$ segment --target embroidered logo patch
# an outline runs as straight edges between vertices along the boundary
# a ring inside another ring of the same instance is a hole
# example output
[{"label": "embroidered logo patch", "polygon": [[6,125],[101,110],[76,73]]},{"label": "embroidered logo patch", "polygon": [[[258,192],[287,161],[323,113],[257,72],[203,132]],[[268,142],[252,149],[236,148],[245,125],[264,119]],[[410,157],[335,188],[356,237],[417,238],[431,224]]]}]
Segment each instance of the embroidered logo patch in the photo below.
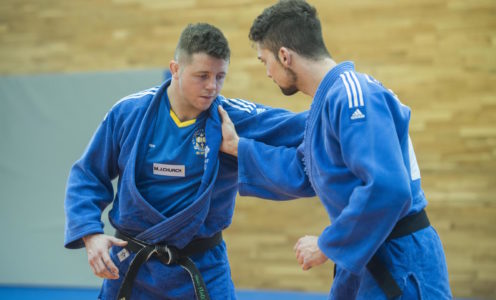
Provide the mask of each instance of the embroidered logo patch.
[{"label": "embroidered logo patch", "polygon": [[118,257],[120,262],[124,261],[126,258],[130,256],[130,253],[126,250],[128,249],[124,248],[119,252],[117,253],[117,257]]},{"label": "embroidered logo patch", "polygon": [[198,155],[205,155],[206,138],[204,128],[199,128],[201,129],[196,130],[194,134],[193,133],[192,143],[194,147],[195,153]]},{"label": "embroidered logo patch", "polygon": [[172,165],[155,163],[153,165],[153,174],[156,175],[168,176],[179,177],[185,177],[185,166],[183,165]]}]

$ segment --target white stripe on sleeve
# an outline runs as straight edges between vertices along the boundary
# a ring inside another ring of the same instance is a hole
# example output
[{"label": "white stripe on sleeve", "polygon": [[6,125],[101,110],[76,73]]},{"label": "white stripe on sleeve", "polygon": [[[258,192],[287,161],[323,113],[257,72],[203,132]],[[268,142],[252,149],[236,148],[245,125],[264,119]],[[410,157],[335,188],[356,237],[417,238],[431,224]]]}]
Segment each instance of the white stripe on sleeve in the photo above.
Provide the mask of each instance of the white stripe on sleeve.
[{"label": "white stripe on sleeve", "polygon": [[158,87],[153,87],[155,88],[152,88],[135,93],[124,97],[118,102],[120,102],[124,100],[136,98],[139,98],[146,95],[153,95],[158,91]]},{"label": "white stripe on sleeve", "polygon": [[348,71],[343,73],[345,73],[345,74],[352,91],[353,97],[353,101],[354,107],[358,107],[358,102],[357,93],[354,82],[353,81]]},{"label": "white stripe on sleeve", "polygon": [[362,92],[361,86],[354,72],[350,72],[356,85],[358,92],[359,96],[359,100],[360,106],[364,106],[364,104]]},{"label": "white stripe on sleeve", "polygon": [[112,108],[113,108],[122,102],[128,100],[133,99],[137,99],[142,97],[146,95],[155,95],[159,88],[157,87],[153,87],[155,88],[152,88],[142,91],[126,96],[122,98],[113,105]]},{"label": "white stripe on sleeve", "polygon": [[349,86],[344,75],[342,74],[340,74],[340,76],[342,80],[347,92],[349,108],[351,108],[353,107],[352,102],[352,100]]},{"label": "white stripe on sleeve", "polygon": [[226,98],[221,100],[230,106],[239,110],[245,111],[249,113],[251,113],[252,110],[249,109],[245,107],[243,107],[229,101],[229,100],[231,100]]},{"label": "white stripe on sleeve", "polygon": [[231,98],[233,99],[228,99],[235,102],[242,106],[246,107],[253,110],[254,108],[255,110],[256,106],[255,104],[242,99],[236,98]]}]

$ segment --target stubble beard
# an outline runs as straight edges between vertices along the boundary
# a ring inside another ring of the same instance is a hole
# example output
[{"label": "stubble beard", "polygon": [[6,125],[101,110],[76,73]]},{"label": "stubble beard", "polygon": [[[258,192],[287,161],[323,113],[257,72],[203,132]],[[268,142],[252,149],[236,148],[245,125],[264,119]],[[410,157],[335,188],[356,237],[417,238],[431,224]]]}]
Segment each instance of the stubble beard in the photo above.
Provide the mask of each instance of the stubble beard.
[{"label": "stubble beard", "polygon": [[291,84],[287,87],[283,87],[279,86],[279,87],[281,91],[285,96],[289,96],[293,95],[299,91],[297,87],[296,88],[297,77],[296,73],[290,69],[289,68],[285,68],[286,73],[290,76],[291,80]]}]

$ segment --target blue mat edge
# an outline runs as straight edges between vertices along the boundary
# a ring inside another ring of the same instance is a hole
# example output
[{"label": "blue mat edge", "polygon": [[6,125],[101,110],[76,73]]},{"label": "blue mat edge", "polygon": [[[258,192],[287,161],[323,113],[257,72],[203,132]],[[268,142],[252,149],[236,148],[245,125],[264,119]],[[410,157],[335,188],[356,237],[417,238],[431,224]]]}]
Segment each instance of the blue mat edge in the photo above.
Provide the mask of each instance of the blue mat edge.
[{"label": "blue mat edge", "polygon": [[[19,299],[27,300],[36,299],[40,300],[47,299],[54,300],[65,299],[80,300],[87,299],[97,299],[100,288],[92,287],[55,286],[31,285],[14,285],[0,284],[0,299]],[[236,289],[236,295],[239,300],[267,300],[282,297],[288,300],[310,300],[327,299],[327,293],[279,290],[262,290]]]}]

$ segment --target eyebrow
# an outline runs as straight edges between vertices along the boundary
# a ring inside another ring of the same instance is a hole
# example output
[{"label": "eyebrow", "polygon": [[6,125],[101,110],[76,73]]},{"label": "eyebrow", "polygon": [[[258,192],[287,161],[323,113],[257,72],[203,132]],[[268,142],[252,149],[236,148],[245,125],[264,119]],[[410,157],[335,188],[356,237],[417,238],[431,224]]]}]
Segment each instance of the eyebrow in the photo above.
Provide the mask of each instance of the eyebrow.
[{"label": "eyebrow", "polygon": [[[210,74],[211,72],[203,70],[195,72],[192,74],[203,74],[201,75],[206,74]],[[220,75],[225,75],[228,73],[226,72],[221,72],[216,75],[222,74]]]}]

